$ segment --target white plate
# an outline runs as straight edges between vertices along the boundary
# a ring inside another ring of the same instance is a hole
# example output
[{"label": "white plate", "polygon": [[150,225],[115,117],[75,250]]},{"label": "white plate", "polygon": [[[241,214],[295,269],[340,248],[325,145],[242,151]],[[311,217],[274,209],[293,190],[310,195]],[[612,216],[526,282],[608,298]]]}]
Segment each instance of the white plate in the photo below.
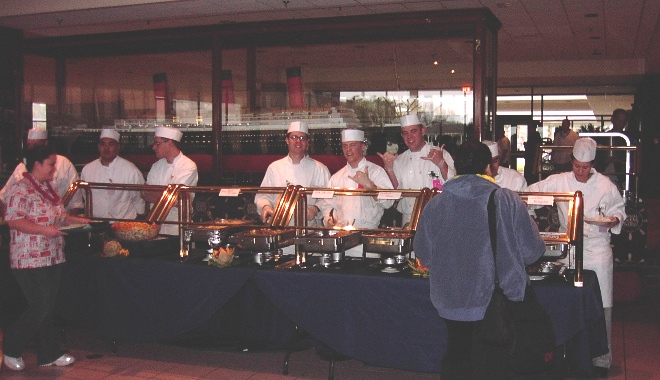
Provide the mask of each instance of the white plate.
[{"label": "white plate", "polygon": [[382,269],[381,272],[388,273],[397,273],[401,272],[397,269],[393,267],[386,267]]},{"label": "white plate", "polygon": [[537,281],[542,280],[548,277],[547,275],[529,275],[529,279],[532,281]]},{"label": "white plate", "polygon": [[84,230],[91,229],[91,226],[88,224],[83,224],[70,224],[59,228],[60,230],[65,232],[69,231],[78,230]]},{"label": "white plate", "polygon": [[586,218],[585,216],[584,221],[585,223],[594,225],[599,226],[606,226],[614,220],[614,218],[612,217],[600,217]]}]

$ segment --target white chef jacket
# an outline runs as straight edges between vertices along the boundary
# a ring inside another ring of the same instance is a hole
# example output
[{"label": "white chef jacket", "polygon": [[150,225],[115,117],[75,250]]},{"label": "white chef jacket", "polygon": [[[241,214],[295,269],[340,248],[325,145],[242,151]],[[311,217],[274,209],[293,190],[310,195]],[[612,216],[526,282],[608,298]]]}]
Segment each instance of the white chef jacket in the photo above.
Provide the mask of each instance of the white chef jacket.
[{"label": "white chef jacket", "polygon": [[[171,184],[180,184],[188,186],[197,186],[198,178],[197,164],[181,152],[174,159],[170,165],[164,157],[153,164],[147,176],[146,184],[151,185],[158,185],[165,186]],[[179,235],[179,226],[175,224],[163,224],[160,230],[160,234],[173,235]],[[178,210],[174,207],[165,219],[168,221],[178,221]]]},{"label": "white chef jacket", "polygon": [[[377,228],[385,209],[391,207],[394,201],[390,200],[376,200],[371,196],[335,196],[331,199],[324,199],[321,203],[325,222],[329,219],[331,210],[336,223],[341,226],[352,225],[358,228]],[[348,177],[354,176],[358,170],[364,172],[366,167],[368,167],[368,176],[378,189],[393,189],[390,179],[384,169],[380,166],[362,158],[357,168],[353,168],[348,164],[341,169],[331,177],[327,187],[332,188],[358,188],[358,183]]]},{"label": "white chef jacket", "polygon": [[[92,189],[92,198],[93,216],[97,217],[119,219],[135,219],[138,214],[144,214],[145,202],[141,197],[139,191],[132,191],[113,189],[110,190]],[[97,159],[84,166],[81,173],[81,180],[89,182],[116,184],[128,184],[141,185],[145,182],[144,177],[138,168],[131,162],[123,158],[118,156],[107,166],[102,165],[101,160]]]},{"label": "white chef jacket", "polygon": [[494,177],[495,181],[500,187],[509,189],[513,191],[519,192],[523,192],[527,188],[527,184],[525,178],[518,171],[500,166],[498,169],[498,174]]},{"label": "white chef jacket", "polygon": [[[294,164],[289,155],[271,163],[268,167],[260,187],[285,187],[289,185],[300,185],[306,187],[326,187],[330,178],[330,172],[326,166],[318,161],[306,156],[298,164]],[[259,215],[266,204],[273,208],[279,198],[278,194],[263,194],[255,194],[255,202]],[[316,205],[320,208],[317,201],[308,196],[307,202],[308,206]],[[317,225],[321,222],[307,221],[311,225]]]},{"label": "white chef jacket", "polygon": [[[578,182],[572,172],[568,172],[552,175],[546,179],[529,186],[527,191],[534,192],[547,192],[582,191],[584,201],[584,218],[594,218],[599,217],[599,207],[605,217],[617,217],[621,221],[618,225],[611,229],[611,233],[619,234],[626,218],[624,201],[617,187],[606,177],[592,169],[592,174],[586,183]],[[592,224],[584,223],[583,256],[584,254],[583,268],[595,271],[598,277],[604,308],[612,307],[613,276],[613,256],[610,244],[610,232],[601,227]],[[558,202],[558,209],[561,227],[565,231],[567,220],[568,202]]]},{"label": "white chef jacket", "polygon": [[[430,150],[434,148],[432,145],[427,143],[419,152],[413,152],[407,150],[400,154],[395,160],[393,164],[393,170],[398,182],[398,189],[415,189],[420,190],[426,187],[430,189],[434,186],[432,183],[433,179],[430,173],[433,172],[438,178],[443,185],[447,181],[440,175],[440,168],[430,160],[424,160],[420,157],[425,157],[429,155]],[[402,221],[404,225],[409,222],[411,217],[413,207],[416,199],[412,197],[403,197],[399,202],[397,208],[403,215]],[[444,150],[443,157],[448,166],[447,180],[452,178],[456,175],[453,158],[448,152]]]},{"label": "white chef jacket", "polygon": [[[68,158],[60,155],[56,155],[56,166],[54,178],[51,184],[59,196],[63,197],[71,184],[79,179],[78,173],[74,166]],[[0,200],[5,203],[5,192],[12,184],[23,179],[23,173],[27,171],[25,164],[21,161],[16,167],[12,175],[8,179],[5,185],[0,192]],[[68,210],[85,207],[82,200],[82,192],[78,190],[67,206]]]}]

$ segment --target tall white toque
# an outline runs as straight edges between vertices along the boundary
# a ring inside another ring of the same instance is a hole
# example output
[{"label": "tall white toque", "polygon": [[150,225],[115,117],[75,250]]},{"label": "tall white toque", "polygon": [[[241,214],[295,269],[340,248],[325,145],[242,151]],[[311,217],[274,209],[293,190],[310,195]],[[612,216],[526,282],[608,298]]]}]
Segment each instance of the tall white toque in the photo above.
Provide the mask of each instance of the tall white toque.
[{"label": "tall white toque", "polygon": [[498,144],[493,141],[489,140],[482,140],[482,143],[486,145],[489,149],[493,158],[499,156]]},{"label": "tall white toque", "polygon": [[301,132],[307,134],[309,129],[307,123],[300,121],[295,121],[290,123],[287,134],[288,133],[293,132]]},{"label": "tall white toque", "polygon": [[115,130],[106,128],[101,130],[100,138],[108,138],[116,140],[118,143],[120,140],[120,134]]},{"label": "tall white toque", "polygon": [[415,114],[408,114],[410,115],[405,115],[400,118],[400,123],[402,128],[403,127],[417,125],[421,125],[421,123],[417,115]]},{"label": "tall white toque", "polygon": [[33,128],[29,130],[28,131],[27,139],[32,140],[47,140],[48,138],[48,134],[46,129],[37,128]]},{"label": "tall white toque", "polygon": [[166,138],[178,141],[182,141],[181,140],[183,133],[179,130],[175,128],[160,126],[162,127],[157,127],[155,130],[155,136],[158,137]]},{"label": "tall white toque", "polygon": [[364,131],[357,129],[344,129],[341,133],[342,138],[342,142],[357,141],[364,142]]},{"label": "tall white toque", "polygon": [[585,137],[577,140],[574,146],[573,151],[573,155],[575,159],[581,162],[590,162],[594,160],[596,156],[596,151],[597,145],[596,141],[591,138]]}]

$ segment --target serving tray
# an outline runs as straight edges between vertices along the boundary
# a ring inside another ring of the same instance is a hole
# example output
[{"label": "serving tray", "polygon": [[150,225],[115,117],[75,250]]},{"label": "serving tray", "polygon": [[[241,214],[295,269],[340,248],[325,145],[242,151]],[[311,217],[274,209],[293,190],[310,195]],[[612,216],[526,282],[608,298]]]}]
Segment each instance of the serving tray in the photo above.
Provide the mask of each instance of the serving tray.
[{"label": "serving tray", "polygon": [[273,251],[293,244],[295,236],[295,229],[278,229],[262,228],[260,229],[254,229],[240,232],[229,237],[229,242],[235,244],[240,248],[252,251]]},{"label": "serving tray", "polygon": [[345,251],[360,244],[361,238],[361,234],[359,231],[329,230],[311,232],[303,236],[295,238],[295,243],[302,251],[307,252],[325,253],[328,252],[340,252]]}]

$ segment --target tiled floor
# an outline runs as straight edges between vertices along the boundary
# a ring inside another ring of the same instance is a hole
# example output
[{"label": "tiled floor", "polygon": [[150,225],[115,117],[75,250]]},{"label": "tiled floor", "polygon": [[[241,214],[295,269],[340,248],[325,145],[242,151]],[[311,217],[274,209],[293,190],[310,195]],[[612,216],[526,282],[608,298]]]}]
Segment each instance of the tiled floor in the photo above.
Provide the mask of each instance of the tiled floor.
[{"label": "tiled floor", "polygon": [[[78,360],[75,364],[68,368],[36,367],[35,356],[29,351],[24,357],[27,367],[24,371],[14,372],[3,367],[0,371],[0,379],[124,379],[192,379],[261,380],[328,379],[329,362],[319,359],[313,349],[293,353],[290,360],[288,377],[282,374],[284,352],[234,352],[201,350],[158,344],[119,344],[117,353],[111,353],[109,342],[98,336],[94,331],[82,329],[67,329],[65,345]],[[657,285],[647,288],[643,297],[634,301],[616,304],[614,309],[613,348],[614,362],[608,378],[618,380],[660,380],[660,293]],[[353,360],[337,361],[335,368],[335,379],[421,380],[432,379],[439,380],[439,374],[427,374],[375,367]]]}]

